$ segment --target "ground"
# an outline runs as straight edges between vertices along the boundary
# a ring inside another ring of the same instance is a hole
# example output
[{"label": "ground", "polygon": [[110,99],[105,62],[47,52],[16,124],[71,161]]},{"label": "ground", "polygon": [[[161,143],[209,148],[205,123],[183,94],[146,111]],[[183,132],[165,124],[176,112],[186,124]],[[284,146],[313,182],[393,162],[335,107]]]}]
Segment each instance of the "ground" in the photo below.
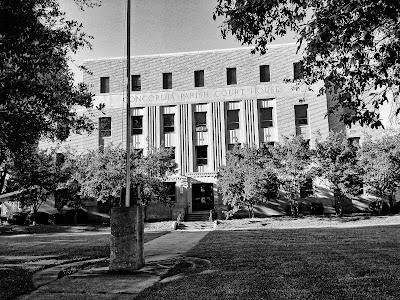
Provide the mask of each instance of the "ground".
[{"label": "ground", "polygon": [[[356,216],[342,218],[316,217],[309,216],[296,218],[274,218],[219,221],[216,230],[211,232],[195,247],[185,255],[192,259],[208,262],[196,271],[188,269],[191,264],[183,262],[169,273],[181,275],[179,280],[170,280],[157,284],[141,293],[138,299],[219,299],[394,299],[399,299],[400,269],[400,238],[397,234],[400,228],[400,217]],[[99,257],[107,257],[109,253],[109,228],[102,226],[55,226],[50,225],[33,227],[25,226],[0,226],[0,299],[13,299],[16,293],[25,293],[33,288],[29,276],[38,269],[68,261]],[[171,230],[171,222],[146,223],[145,242]]]}]

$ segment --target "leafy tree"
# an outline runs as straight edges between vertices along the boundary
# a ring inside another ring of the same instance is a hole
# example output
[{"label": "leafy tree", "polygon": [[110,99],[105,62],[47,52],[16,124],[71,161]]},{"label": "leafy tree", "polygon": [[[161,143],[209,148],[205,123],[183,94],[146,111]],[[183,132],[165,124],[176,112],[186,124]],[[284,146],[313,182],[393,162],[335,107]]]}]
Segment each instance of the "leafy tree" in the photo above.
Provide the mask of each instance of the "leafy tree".
[{"label": "leafy tree", "polygon": [[[389,196],[390,199],[400,185],[400,135],[398,133],[394,135],[387,135],[380,140],[374,141],[370,138],[365,140],[360,150],[360,165],[363,169],[363,180],[367,191],[380,197],[379,206],[382,213],[383,206],[383,198]],[[393,201],[390,201],[390,210],[393,210]]]},{"label": "leafy tree", "polygon": [[[87,108],[92,108],[92,95],[84,84],[73,85],[73,75],[68,66],[71,53],[76,53],[81,47],[90,47],[88,36],[83,33],[81,24],[66,19],[65,13],[61,11],[57,0],[1,0],[0,5],[0,100],[0,127],[4,129],[0,133],[0,165],[4,164],[8,158],[29,156],[31,147],[41,138],[65,140],[71,131],[78,133],[85,130],[90,131],[95,127],[87,116],[78,114],[73,108],[78,105]],[[89,4],[91,0],[76,1]]]},{"label": "leafy tree", "polygon": [[54,195],[56,207],[60,212],[65,206],[72,208],[74,211],[74,223],[76,224],[78,220],[78,212],[81,207],[82,209],[83,199],[80,194],[81,190],[81,186],[74,176],[78,170],[78,162],[76,158],[76,154],[69,149],[64,153],[60,156],[56,156],[56,165],[57,171],[59,175],[59,182],[55,191]]},{"label": "leafy tree", "polygon": [[316,146],[316,155],[320,170],[320,175],[328,181],[332,187],[337,205],[338,203],[337,210],[341,217],[344,213],[344,200],[360,193],[363,186],[363,171],[358,162],[358,147],[348,140],[346,134],[342,132],[331,132],[325,141],[317,141]]},{"label": "leafy tree", "polygon": [[244,44],[255,44],[253,51],[265,54],[268,44],[278,36],[283,36],[291,31],[297,33],[298,50],[302,50],[303,58],[304,81],[307,86],[322,80],[325,84],[318,92],[322,94],[334,92],[333,97],[336,103],[330,110],[331,113],[340,107],[345,108],[341,115],[346,124],[360,123],[378,127],[382,125],[379,119],[379,105],[387,101],[391,93],[397,100],[400,83],[400,2],[391,0],[366,0],[362,1],[354,0],[289,0],[274,1],[242,0],[219,0],[213,16],[215,20],[217,16],[225,17],[221,29],[224,38],[229,32]]},{"label": "leafy tree", "polygon": [[264,156],[260,149],[246,145],[243,148],[236,146],[233,151],[228,152],[226,160],[226,165],[221,167],[218,179],[218,185],[223,197],[223,203],[231,208],[224,212],[227,218],[232,216],[243,207],[247,207],[249,213],[249,217],[254,217],[254,206],[261,202],[266,202],[277,197],[278,189],[277,175],[271,167],[271,157]]},{"label": "leafy tree", "polygon": [[54,160],[54,152],[49,152],[42,150],[33,149],[30,157],[28,158],[15,159],[11,171],[10,183],[7,185],[8,191],[21,191],[21,193],[17,194],[14,199],[20,201],[21,207],[31,207],[34,214],[34,224],[36,224],[36,217],[38,210],[42,203],[46,201],[50,195],[54,193],[60,180],[59,172],[57,170]]},{"label": "leafy tree", "polygon": [[278,143],[270,150],[274,158],[275,166],[277,170],[279,181],[281,185],[281,189],[290,203],[299,199],[301,186],[306,182],[307,178],[313,178],[315,175],[312,166],[312,154],[309,146],[309,142],[301,136],[289,137],[282,137],[282,140]]},{"label": "leafy tree", "polygon": [[[92,198],[104,202],[109,201],[114,206],[119,206],[124,204],[120,202],[120,195],[126,183],[125,178],[125,169],[126,151],[118,147],[111,145],[100,151],[91,151],[77,158],[77,172],[73,174],[72,179],[79,183],[81,188],[79,193],[84,197]],[[164,183],[168,175],[174,174],[175,164],[171,157],[172,149],[160,148],[162,149],[152,149],[148,155],[144,156],[138,151],[132,150],[131,155],[131,182],[132,196],[138,199],[138,204],[147,207],[150,202],[162,202],[167,204],[171,204]]]}]

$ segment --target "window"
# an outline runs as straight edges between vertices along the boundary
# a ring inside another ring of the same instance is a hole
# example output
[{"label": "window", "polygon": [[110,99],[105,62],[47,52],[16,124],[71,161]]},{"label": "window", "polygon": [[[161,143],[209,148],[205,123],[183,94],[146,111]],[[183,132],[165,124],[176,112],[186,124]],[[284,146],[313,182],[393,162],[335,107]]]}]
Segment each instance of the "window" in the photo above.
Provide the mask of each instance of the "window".
[{"label": "window", "polygon": [[198,132],[206,132],[207,130],[206,113],[207,112],[196,112],[194,113],[195,125],[195,131]]},{"label": "window", "polygon": [[131,134],[134,135],[142,134],[143,132],[143,116],[132,116],[131,119]]},{"label": "window", "polygon": [[100,137],[110,137],[111,135],[111,117],[101,117],[103,118],[99,118],[99,129]]},{"label": "window", "polygon": [[301,181],[300,188],[300,198],[304,198],[308,196],[313,194],[313,182],[312,178],[308,177],[302,182]]},{"label": "window", "polygon": [[272,107],[268,108],[261,108],[260,111],[260,120],[261,128],[266,128],[273,127],[273,126]]},{"label": "window", "polygon": [[134,91],[141,91],[141,79],[140,75],[132,75],[131,78],[131,90]]},{"label": "window", "polygon": [[308,108],[308,105],[295,105],[295,125],[298,126],[304,125],[308,125],[308,116],[307,112]]},{"label": "window", "polygon": [[141,148],[136,148],[132,149],[132,150],[134,154],[134,157],[138,158],[143,157],[143,149]]},{"label": "window", "polygon": [[65,155],[62,153],[57,152],[56,154],[55,161],[55,165],[58,170],[64,163],[65,161]]},{"label": "window", "polygon": [[163,89],[172,89],[172,73],[163,73]]},{"label": "window", "polygon": [[175,149],[177,149],[173,146],[171,147],[165,147],[166,150],[171,151],[169,158],[172,160],[175,160]]},{"label": "window", "polygon": [[236,73],[236,68],[227,68],[227,85],[232,85],[237,84]]},{"label": "window", "polygon": [[294,79],[303,79],[304,75],[303,77],[303,70],[302,61],[294,63],[293,62],[294,74]]},{"label": "window", "polygon": [[167,197],[171,198],[170,199],[170,202],[176,202],[175,182],[165,182],[163,183],[166,193]]},{"label": "window", "polygon": [[166,133],[170,132],[174,132],[174,114],[163,114],[163,132]]},{"label": "window", "polygon": [[232,151],[236,148],[234,147],[239,148],[241,147],[241,143],[238,143],[234,144],[228,144],[228,151]]},{"label": "window", "polygon": [[230,130],[239,129],[239,110],[227,110],[227,129]]},{"label": "window", "polygon": [[197,166],[207,165],[207,152],[208,146],[196,146],[196,162]]},{"label": "window", "polygon": [[349,143],[356,147],[359,147],[360,145],[360,137],[351,137],[349,138],[348,139]]},{"label": "window", "polygon": [[109,93],[110,89],[109,88],[109,77],[100,77],[100,93]]},{"label": "window", "polygon": [[260,68],[260,82],[270,82],[270,70],[269,65],[261,65]]},{"label": "window", "polygon": [[204,70],[199,70],[197,71],[194,72],[195,87],[204,87]]}]

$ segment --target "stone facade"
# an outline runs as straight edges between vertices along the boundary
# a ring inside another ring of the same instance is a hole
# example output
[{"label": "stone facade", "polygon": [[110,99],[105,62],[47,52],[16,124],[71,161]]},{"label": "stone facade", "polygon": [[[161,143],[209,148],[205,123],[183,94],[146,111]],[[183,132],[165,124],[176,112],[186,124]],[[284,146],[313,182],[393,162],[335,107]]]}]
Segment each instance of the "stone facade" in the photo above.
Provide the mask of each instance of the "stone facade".
[{"label": "stone facade", "polygon": [[[317,133],[326,137],[331,129],[345,129],[337,119],[325,117],[330,100],[323,96],[317,96],[318,87],[294,89],[294,83],[283,83],[287,79],[292,80],[296,74],[294,66],[302,57],[296,53],[296,45],[291,44],[271,46],[263,57],[258,54],[252,55],[249,48],[143,56],[131,57],[131,75],[140,75],[140,84],[135,82],[136,91],[131,92],[131,115],[137,119],[137,127],[131,138],[132,148],[142,149],[145,155],[149,147],[174,147],[178,173],[169,179],[175,184],[176,205],[172,208],[155,205],[147,209],[147,215],[155,219],[160,218],[164,219],[175,218],[180,212],[189,213],[221,207],[222,202],[216,188],[216,175],[221,165],[225,163],[226,151],[236,143],[257,145],[279,141],[280,137],[301,134],[313,144]],[[95,110],[88,112],[98,125],[100,118],[111,118],[111,133],[101,134],[100,129],[89,135],[72,135],[64,145],[68,145],[80,152],[91,149],[97,149],[109,143],[125,145],[126,131],[126,60],[122,58],[87,60],[85,64],[92,74],[85,74],[84,81],[95,95],[95,103],[105,103],[104,114]],[[268,66],[269,72],[261,81],[260,74],[260,66]],[[266,209],[264,214],[280,214],[282,209]],[[362,135],[360,129],[353,130],[352,136]],[[198,79],[196,88],[195,71],[202,71]],[[163,73],[172,73],[172,79],[164,77]],[[102,87],[100,78],[106,78]]]}]

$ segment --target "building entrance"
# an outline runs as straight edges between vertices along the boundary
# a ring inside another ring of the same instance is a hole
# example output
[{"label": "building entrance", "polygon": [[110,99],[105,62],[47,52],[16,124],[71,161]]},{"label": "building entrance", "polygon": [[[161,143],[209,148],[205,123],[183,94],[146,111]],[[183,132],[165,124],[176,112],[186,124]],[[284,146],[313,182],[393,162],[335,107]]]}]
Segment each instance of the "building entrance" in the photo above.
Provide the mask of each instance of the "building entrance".
[{"label": "building entrance", "polygon": [[211,183],[202,183],[198,184],[192,184],[192,200],[193,198],[192,207],[193,211],[197,211],[210,210],[214,209],[214,205],[213,184]]}]

